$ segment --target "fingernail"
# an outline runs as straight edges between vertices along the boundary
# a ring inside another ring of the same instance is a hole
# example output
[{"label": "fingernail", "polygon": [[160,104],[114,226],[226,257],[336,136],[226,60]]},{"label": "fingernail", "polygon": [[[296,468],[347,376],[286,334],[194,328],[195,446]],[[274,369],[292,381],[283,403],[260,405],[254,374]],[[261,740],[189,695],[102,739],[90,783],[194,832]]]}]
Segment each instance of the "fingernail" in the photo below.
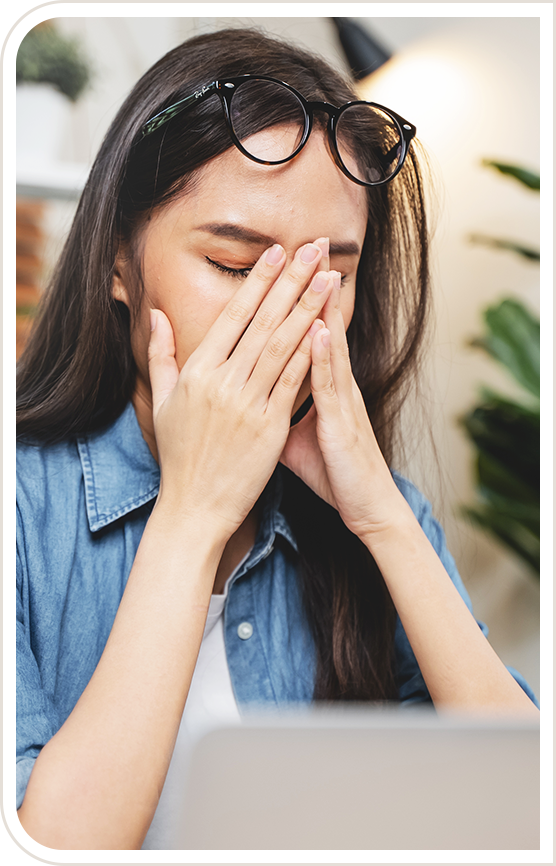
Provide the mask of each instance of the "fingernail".
[{"label": "fingernail", "polygon": [[332,272],[332,275],[334,288],[339,290],[341,287],[341,274],[338,272]]},{"label": "fingernail", "polygon": [[330,347],[330,331],[326,329],[325,328],[322,332],[322,336],[321,336],[323,347],[324,345],[326,349]]},{"label": "fingernail", "polygon": [[324,258],[329,256],[329,237],[323,237],[315,241],[315,244],[319,246],[321,250]]},{"label": "fingernail", "polygon": [[316,245],[312,244],[307,244],[303,249],[301,255],[301,261],[305,263],[313,263],[319,254],[320,250]]},{"label": "fingernail", "polygon": [[283,248],[278,244],[274,244],[266,253],[266,262],[271,265],[275,265],[279,263],[282,258],[284,253]]},{"label": "fingernail", "polygon": [[308,332],[309,336],[314,336],[324,325],[323,321],[319,319],[316,319],[314,323],[311,326]]},{"label": "fingernail", "polygon": [[313,281],[312,286],[312,290],[319,293],[324,291],[328,287],[329,281],[329,272],[319,272],[315,277]]},{"label": "fingernail", "polygon": [[150,326],[151,332],[155,330],[157,322],[157,317],[155,311],[151,309],[150,312]]}]

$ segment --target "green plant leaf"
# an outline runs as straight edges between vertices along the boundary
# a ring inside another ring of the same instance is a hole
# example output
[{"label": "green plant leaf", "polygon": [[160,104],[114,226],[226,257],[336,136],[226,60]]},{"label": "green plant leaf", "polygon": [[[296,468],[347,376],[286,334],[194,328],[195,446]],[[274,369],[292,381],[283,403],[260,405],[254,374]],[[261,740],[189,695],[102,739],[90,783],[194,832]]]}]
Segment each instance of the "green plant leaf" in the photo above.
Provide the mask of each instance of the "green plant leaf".
[{"label": "green plant leaf", "polygon": [[483,314],[489,333],[470,342],[472,346],[480,347],[505,366],[517,381],[536,397],[540,396],[540,322],[519,302],[509,298],[496,305],[487,308]]},{"label": "green plant leaf", "polygon": [[465,515],[483,529],[487,531],[520,556],[523,560],[529,564],[538,577],[540,572],[540,546],[539,539],[525,526],[521,522],[499,514],[495,509],[488,506],[462,509]]},{"label": "green plant leaf", "polygon": [[524,508],[524,514],[532,514],[528,509],[535,508],[538,512],[539,504],[539,484],[538,477],[530,479],[532,483],[528,483],[521,478],[513,471],[512,467],[505,464],[483,451],[479,451],[476,464],[477,479],[480,491],[483,497],[494,504],[495,502],[508,507],[510,502],[517,506],[518,504]]},{"label": "green plant leaf", "polygon": [[509,410],[504,403],[501,407],[494,404],[485,404],[478,406],[459,420],[480,453],[502,467],[505,473],[529,489],[538,490],[539,484],[540,444],[540,429],[539,416],[519,406],[514,407],[508,402]]},{"label": "green plant leaf", "polygon": [[524,244],[505,239],[500,239],[480,234],[473,234],[467,239],[472,243],[499,249],[509,250],[531,261],[540,261],[540,251],[524,245]]},{"label": "green plant leaf", "polygon": [[481,499],[491,507],[502,517],[507,517],[522,523],[535,537],[540,538],[540,509],[539,504],[534,502],[528,503],[516,500],[512,498],[501,495],[486,487],[480,486],[479,491]]},{"label": "green plant leaf", "polygon": [[520,400],[519,402],[507,396],[502,395],[494,391],[487,386],[483,385],[479,388],[479,392],[482,402],[524,415],[530,416],[531,422],[536,422],[540,415],[540,403],[538,398],[528,394],[523,396],[527,402]]},{"label": "green plant leaf", "polygon": [[522,167],[487,159],[482,159],[482,165],[488,167],[493,168],[501,173],[512,177],[528,188],[537,191],[540,189],[540,177],[539,173],[525,169]]}]

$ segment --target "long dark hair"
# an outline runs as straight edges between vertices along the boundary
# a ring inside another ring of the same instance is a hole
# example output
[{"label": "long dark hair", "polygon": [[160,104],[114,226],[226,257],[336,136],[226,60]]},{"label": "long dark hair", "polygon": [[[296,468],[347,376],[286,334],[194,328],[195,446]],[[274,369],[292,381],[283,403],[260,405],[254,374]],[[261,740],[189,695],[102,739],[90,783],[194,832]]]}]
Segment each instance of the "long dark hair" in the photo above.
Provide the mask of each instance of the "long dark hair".
[{"label": "long dark hair", "polygon": [[[324,101],[338,105],[356,98],[349,84],[320,58],[254,30],[232,29],[194,38],[169,52],[140,79],[112,123],[93,166],[57,268],[46,291],[34,331],[18,365],[18,439],[52,443],[107,426],[119,416],[133,395],[136,373],[129,334],[141,299],[141,270],[138,242],[140,229],[148,215],[185,192],[203,163],[231,147],[218,100],[213,97],[191,111],[179,115],[150,135],[141,139],[141,126],[154,115],[213,79],[248,73],[270,75],[294,85],[309,101]],[[357,275],[355,310],[348,332],[352,366],[384,457],[391,464],[395,452],[399,411],[418,361],[428,309],[428,237],[422,181],[414,142],[401,173],[391,183],[368,191],[369,213],[366,236]],[[396,698],[394,651],[395,610],[375,561],[361,542],[347,530],[336,512],[315,496],[300,480],[285,470],[284,510],[298,541],[306,612],[315,640],[317,662],[315,700],[387,700]],[[124,247],[137,274],[137,292],[130,309],[113,299],[111,290],[117,256]]]}]

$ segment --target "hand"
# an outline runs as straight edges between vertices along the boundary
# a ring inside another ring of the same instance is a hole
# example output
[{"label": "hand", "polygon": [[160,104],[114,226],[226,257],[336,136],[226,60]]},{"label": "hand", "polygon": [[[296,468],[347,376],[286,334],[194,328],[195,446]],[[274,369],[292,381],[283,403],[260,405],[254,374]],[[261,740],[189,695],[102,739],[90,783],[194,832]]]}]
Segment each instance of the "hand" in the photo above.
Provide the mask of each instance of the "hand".
[{"label": "hand", "polygon": [[317,323],[322,324],[312,340],[311,385],[314,405],[304,418],[292,428],[280,461],[294,472],[319,496],[338,510],[346,526],[363,540],[388,525],[403,503],[376,440],[363,399],[352,373],[343,317],[340,308],[340,275],[333,272],[334,287]]},{"label": "hand", "polygon": [[[289,424],[296,396],[311,364],[311,341],[317,326],[312,327],[333,288],[329,273],[315,273],[323,252],[317,246],[309,244],[300,249],[291,264],[284,269],[285,253],[275,264],[264,254],[179,372],[176,362],[172,326],[162,310],[152,311],[149,371],[153,396],[153,420],[161,470],[160,501],[169,505],[169,514],[192,515],[216,525],[224,539],[231,536],[247,516],[275,469],[289,432]],[[311,249],[316,255],[312,262],[303,262],[303,252]]]}]

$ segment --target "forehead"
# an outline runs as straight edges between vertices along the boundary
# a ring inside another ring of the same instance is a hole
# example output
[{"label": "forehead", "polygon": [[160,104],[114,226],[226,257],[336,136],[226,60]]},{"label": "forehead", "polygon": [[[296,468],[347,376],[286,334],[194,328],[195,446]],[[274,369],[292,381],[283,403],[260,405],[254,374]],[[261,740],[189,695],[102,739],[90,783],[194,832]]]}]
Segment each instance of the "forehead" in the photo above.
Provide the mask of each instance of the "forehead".
[{"label": "forehead", "polygon": [[195,184],[176,208],[176,216],[191,222],[227,221],[248,225],[276,239],[284,245],[299,244],[323,235],[342,240],[354,240],[361,245],[365,234],[367,218],[367,197],[365,189],[349,180],[335,165],[322,135],[315,131],[300,154],[289,162],[279,166],[260,165],[250,160],[234,147],[209,162],[198,171]]}]

